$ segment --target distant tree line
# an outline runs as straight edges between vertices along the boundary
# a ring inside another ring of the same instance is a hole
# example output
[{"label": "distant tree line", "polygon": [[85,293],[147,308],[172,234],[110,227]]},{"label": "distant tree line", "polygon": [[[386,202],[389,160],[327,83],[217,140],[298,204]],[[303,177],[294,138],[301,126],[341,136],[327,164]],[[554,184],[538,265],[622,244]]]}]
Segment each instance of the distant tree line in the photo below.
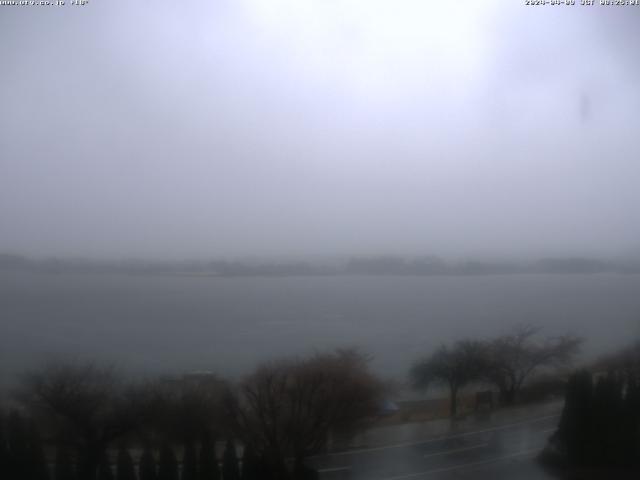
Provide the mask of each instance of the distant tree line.
[{"label": "distant tree line", "polygon": [[394,256],[380,256],[376,257],[355,257],[349,260],[344,271],[348,273],[378,275],[463,275],[537,273],[560,273],[577,274],[598,273],[614,271],[621,272],[640,272],[640,265],[639,261],[614,262],[588,258],[545,258],[529,262],[492,261],[470,260],[454,262],[448,262],[433,256],[413,258],[406,258]]},{"label": "distant tree line", "polygon": [[163,274],[186,275],[239,276],[339,275],[344,274],[369,275],[468,275],[545,273],[556,274],[589,274],[607,272],[640,273],[640,261],[631,259],[627,261],[609,261],[587,258],[545,258],[529,262],[468,260],[460,261],[446,261],[434,256],[407,258],[396,256],[376,256],[354,257],[344,261],[314,262],[291,260],[274,261],[266,260],[195,260],[155,261],[130,259],[117,261],[68,258],[53,258],[33,259],[18,255],[0,254],[0,270],[54,273],[118,273],[158,275]]},{"label": "distant tree line", "polygon": [[461,390],[469,384],[478,383],[487,383],[496,387],[499,393],[499,400],[504,405],[513,405],[526,382],[540,369],[567,365],[578,352],[582,342],[580,338],[569,335],[554,338],[538,339],[540,329],[530,325],[519,325],[510,333],[487,341],[467,340],[456,341],[452,346],[443,345],[431,354],[415,363],[411,369],[410,375],[416,388],[424,389],[435,383],[444,386],[449,390],[450,404],[450,414],[453,419],[458,414],[458,397]]},{"label": "distant tree line", "polygon": [[284,261],[280,262],[264,261],[217,260],[207,261],[190,260],[178,261],[122,260],[117,261],[67,258],[55,258],[33,259],[16,255],[0,254],[0,270],[48,273],[123,273],[128,274],[151,275],[171,274],[176,275],[245,276],[275,276],[298,275],[316,275],[325,274],[330,272],[335,273],[333,269],[300,261]]},{"label": "distant tree line", "polygon": [[[16,393],[17,405],[0,413],[0,477],[12,480],[295,480],[316,478],[316,473],[304,463],[308,456],[326,450],[333,435],[351,435],[375,417],[382,401],[383,385],[368,369],[366,357],[353,350],[343,350],[304,358],[292,358],[263,365],[238,383],[232,384],[208,373],[197,373],[178,378],[162,378],[141,382],[126,382],[115,369],[86,364],[65,364],[51,365],[28,374]],[[217,447],[223,444],[225,448],[220,453]]]}]

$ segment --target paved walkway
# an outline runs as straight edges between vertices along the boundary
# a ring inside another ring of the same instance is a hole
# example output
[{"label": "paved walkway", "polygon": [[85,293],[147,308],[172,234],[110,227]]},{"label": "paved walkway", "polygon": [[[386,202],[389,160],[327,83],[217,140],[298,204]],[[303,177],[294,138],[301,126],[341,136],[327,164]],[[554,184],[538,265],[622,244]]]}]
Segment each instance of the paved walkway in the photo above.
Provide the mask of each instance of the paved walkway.
[{"label": "paved walkway", "polygon": [[516,423],[521,421],[561,414],[564,401],[555,401],[547,403],[529,406],[498,409],[493,412],[476,415],[472,414],[453,423],[448,419],[434,420],[422,422],[414,422],[388,426],[374,427],[355,438],[352,445],[353,449],[372,448],[395,444],[403,444],[419,442],[441,436],[446,436],[467,431],[476,431],[488,428]]},{"label": "paved walkway", "polygon": [[555,431],[562,408],[562,401],[525,408],[515,408],[499,410],[483,417],[470,416],[453,424],[446,420],[440,420],[374,428],[360,436],[358,445],[351,449],[317,456],[309,459],[310,465],[319,471],[321,479],[332,480],[451,480],[487,478],[493,480],[547,480],[551,478],[534,459],[546,444],[550,435]]}]

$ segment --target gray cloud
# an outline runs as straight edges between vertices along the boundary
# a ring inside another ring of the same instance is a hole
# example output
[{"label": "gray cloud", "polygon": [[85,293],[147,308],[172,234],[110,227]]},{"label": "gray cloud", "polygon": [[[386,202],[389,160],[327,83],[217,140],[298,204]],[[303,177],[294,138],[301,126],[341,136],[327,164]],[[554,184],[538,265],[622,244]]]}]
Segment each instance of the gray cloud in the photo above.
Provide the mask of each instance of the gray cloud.
[{"label": "gray cloud", "polygon": [[527,8],[519,3],[491,2],[480,7],[471,2],[427,8],[423,2],[288,2],[128,2],[96,1],[85,7],[1,7],[0,22],[2,85],[0,100],[0,250],[49,255],[191,257],[196,256],[379,253],[474,255],[580,254],[627,255],[640,251],[640,228],[633,208],[639,203],[636,126],[640,99],[636,89],[640,65],[632,47],[638,40],[634,22],[640,10],[594,8]]}]

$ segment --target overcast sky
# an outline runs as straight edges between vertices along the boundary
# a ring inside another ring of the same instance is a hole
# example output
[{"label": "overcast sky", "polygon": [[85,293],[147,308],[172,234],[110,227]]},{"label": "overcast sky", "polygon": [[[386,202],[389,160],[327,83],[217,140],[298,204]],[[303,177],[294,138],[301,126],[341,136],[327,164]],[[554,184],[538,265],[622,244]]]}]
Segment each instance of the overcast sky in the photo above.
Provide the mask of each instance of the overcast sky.
[{"label": "overcast sky", "polygon": [[258,255],[432,254],[444,256],[640,255],[639,39],[640,7],[526,7],[523,1],[324,0],[126,1],[91,0],[85,7],[0,6],[0,252],[63,256],[183,258]]}]

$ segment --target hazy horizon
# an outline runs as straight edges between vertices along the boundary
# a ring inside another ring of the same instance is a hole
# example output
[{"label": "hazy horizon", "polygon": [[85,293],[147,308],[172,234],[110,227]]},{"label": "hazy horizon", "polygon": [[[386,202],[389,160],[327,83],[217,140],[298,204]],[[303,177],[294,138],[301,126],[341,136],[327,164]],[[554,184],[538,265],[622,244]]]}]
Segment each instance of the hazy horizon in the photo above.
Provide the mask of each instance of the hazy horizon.
[{"label": "hazy horizon", "polygon": [[466,262],[474,262],[501,265],[525,266],[544,261],[573,261],[600,262],[604,264],[623,265],[628,262],[634,264],[640,260],[640,255],[571,255],[549,254],[537,256],[533,255],[490,255],[486,254],[472,255],[454,255],[444,256],[431,253],[404,254],[397,252],[386,252],[330,254],[271,254],[203,255],[199,256],[180,255],[163,257],[150,255],[109,255],[95,256],[42,254],[44,255],[31,255],[18,251],[0,251],[0,258],[16,258],[36,263],[50,261],[71,262],[85,262],[91,264],[114,264],[132,262],[155,264],[205,264],[209,262],[221,262],[271,265],[300,263],[309,265],[340,264],[353,260],[383,260],[439,262],[449,265],[462,264]]}]

